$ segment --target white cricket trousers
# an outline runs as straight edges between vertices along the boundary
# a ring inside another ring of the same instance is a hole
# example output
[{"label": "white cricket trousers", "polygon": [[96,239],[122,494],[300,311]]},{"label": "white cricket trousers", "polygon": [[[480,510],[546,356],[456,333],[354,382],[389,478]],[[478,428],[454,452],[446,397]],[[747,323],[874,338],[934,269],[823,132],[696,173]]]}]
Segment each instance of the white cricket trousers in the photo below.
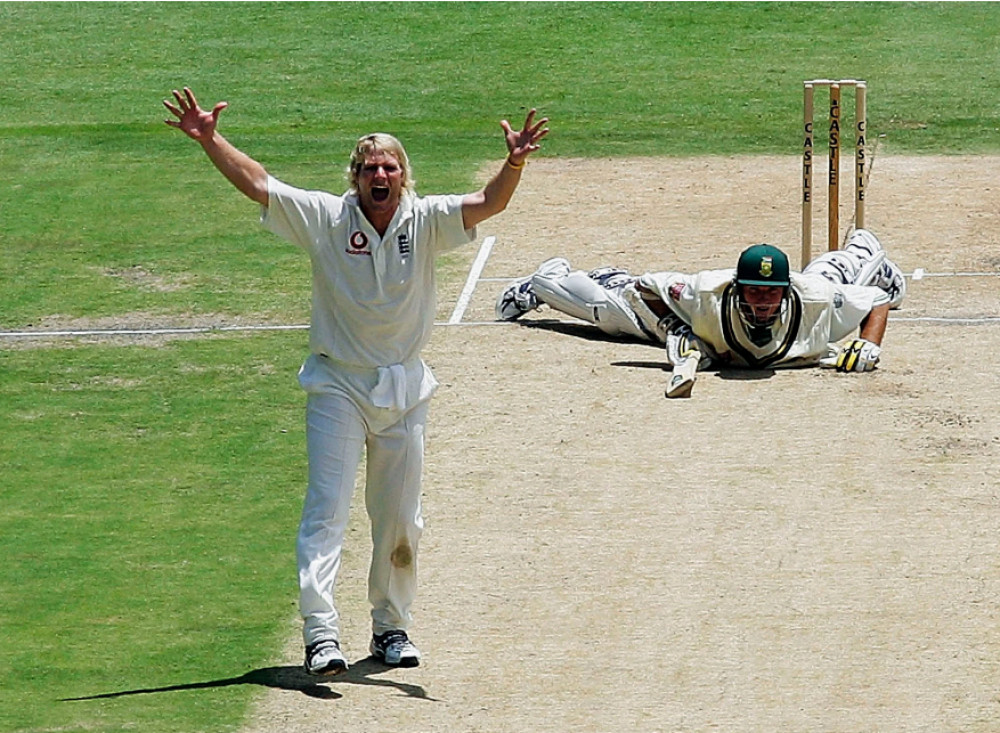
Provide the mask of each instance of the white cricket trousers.
[{"label": "white cricket trousers", "polygon": [[340,567],[352,496],[362,455],[367,454],[365,504],[371,524],[372,556],[368,580],[373,633],[408,628],[417,585],[417,552],[423,525],[420,502],[425,427],[430,401],[425,399],[402,411],[374,407],[342,390],[308,393],[306,416],[307,424],[308,484],[297,541],[297,556],[300,585],[300,611],[304,621],[303,635],[306,646],[321,639],[340,639],[339,616],[335,606],[335,586]]}]

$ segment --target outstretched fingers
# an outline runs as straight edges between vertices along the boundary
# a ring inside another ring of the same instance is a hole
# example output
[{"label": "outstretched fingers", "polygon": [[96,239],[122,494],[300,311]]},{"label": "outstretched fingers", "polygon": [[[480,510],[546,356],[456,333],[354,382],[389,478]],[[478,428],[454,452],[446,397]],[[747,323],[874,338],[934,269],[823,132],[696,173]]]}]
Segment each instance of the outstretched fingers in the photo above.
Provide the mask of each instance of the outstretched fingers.
[{"label": "outstretched fingers", "polygon": [[195,96],[189,87],[184,87],[183,92],[172,90],[174,101],[164,100],[163,104],[176,118],[176,120],[166,119],[165,124],[182,130],[189,136],[197,140],[208,139],[217,125],[219,114],[228,106],[228,102],[219,102],[212,108],[211,112],[207,112],[200,107]]},{"label": "outstretched fingers", "polygon": [[548,133],[548,129],[542,129],[549,121],[548,117],[544,117],[536,123],[533,120],[538,110],[532,108],[527,115],[524,126],[524,131],[529,132],[535,139],[539,139]]},{"label": "outstretched fingers", "polygon": [[520,131],[515,131],[507,120],[502,120],[501,124],[507,143],[510,157],[514,163],[520,163],[531,153],[540,148],[539,141],[548,134],[549,130],[545,125],[549,122],[547,116],[535,122],[537,110],[533,107],[527,114],[523,127]]},{"label": "outstretched fingers", "polygon": [[186,97],[181,94],[178,90],[172,90],[172,95],[176,103],[172,103],[168,100],[163,100],[164,106],[179,119],[175,120],[165,120],[166,124],[176,127],[180,127],[185,115],[192,107],[197,109],[197,104],[192,94],[186,86],[184,90]]}]

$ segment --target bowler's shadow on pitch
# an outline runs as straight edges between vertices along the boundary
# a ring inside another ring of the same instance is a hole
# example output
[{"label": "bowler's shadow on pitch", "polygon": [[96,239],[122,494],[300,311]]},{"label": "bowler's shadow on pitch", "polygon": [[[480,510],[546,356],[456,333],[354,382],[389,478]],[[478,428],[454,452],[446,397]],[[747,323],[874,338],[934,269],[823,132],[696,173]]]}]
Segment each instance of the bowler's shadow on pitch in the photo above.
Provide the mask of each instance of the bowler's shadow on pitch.
[{"label": "bowler's shadow on pitch", "polygon": [[138,695],[166,693],[229,687],[236,685],[253,685],[298,692],[317,699],[336,700],[344,696],[327,685],[352,684],[394,688],[407,697],[432,701],[439,701],[429,695],[422,686],[389,679],[379,679],[375,675],[394,670],[372,657],[368,657],[354,664],[346,671],[335,676],[319,677],[308,675],[301,666],[285,666],[261,668],[236,677],[150,688],[143,688],[61,699],[60,702],[75,702],[108,699]]}]

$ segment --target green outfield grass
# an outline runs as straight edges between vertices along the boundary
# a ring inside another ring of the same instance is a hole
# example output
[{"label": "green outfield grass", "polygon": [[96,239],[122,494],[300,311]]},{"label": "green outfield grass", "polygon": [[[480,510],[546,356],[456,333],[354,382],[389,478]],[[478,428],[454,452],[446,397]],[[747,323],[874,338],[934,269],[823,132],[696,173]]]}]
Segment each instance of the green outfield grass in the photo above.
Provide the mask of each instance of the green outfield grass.
[{"label": "green outfield grass", "polygon": [[[994,153],[1000,150],[1000,5],[992,3],[706,3],[118,4],[0,3],[0,51],[5,71],[0,99],[0,330],[18,330],[62,321],[110,322],[136,313],[165,320],[194,317],[299,324],[308,318],[308,266],[303,255],[258,227],[255,208],[217,175],[196,144],[162,123],[170,90],[189,84],[205,106],[226,99],[221,128],[230,139],[289,183],[341,191],[345,157],[356,136],[376,129],[396,133],[408,147],[423,193],[470,190],[479,165],[504,156],[499,119],[520,122],[529,105],[552,119],[542,156],[798,154],[802,79],[828,76],[869,80],[868,125],[890,153]],[[2,513],[0,585],[0,731],[220,731],[238,728],[255,685],[217,684],[273,663],[295,601],[293,541],[304,476],[304,443],[295,371],[307,348],[304,332],[174,342],[164,347],[80,344],[23,350],[0,340]]]},{"label": "green outfield grass", "polygon": [[[251,672],[280,649],[275,623],[294,613],[293,537],[302,491],[303,428],[294,377],[301,348],[301,333],[278,336],[177,342],[163,348],[82,346],[31,351],[0,351],[0,392],[3,396],[3,434],[0,457],[4,485],[0,529],[4,560],[0,601],[0,666],[4,670],[0,730],[225,730],[241,718],[248,690],[226,685],[199,690],[197,684],[223,681]],[[141,692],[175,686],[196,686],[188,693]]]}]

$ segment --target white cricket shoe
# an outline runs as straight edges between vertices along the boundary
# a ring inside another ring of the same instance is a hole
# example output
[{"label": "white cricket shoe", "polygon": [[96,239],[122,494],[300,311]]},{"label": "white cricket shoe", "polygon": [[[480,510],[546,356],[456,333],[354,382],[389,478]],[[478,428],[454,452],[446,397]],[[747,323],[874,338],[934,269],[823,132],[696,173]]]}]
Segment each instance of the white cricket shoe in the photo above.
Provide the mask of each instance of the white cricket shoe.
[{"label": "white cricket shoe", "polygon": [[370,651],[373,656],[383,661],[386,665],[402,667],[415,667],[419,665],[421,655],[418,649],[410,641],[406,632],[402,630],[392,630],[379,635],[373,635],[370,645]]},{"label": "white cricket shoe", "polygon": [[348,661],[341,651],[338,641],[330,639],[318,641],[306,647],[304,669],[309,675],[329,676],[338,674],[348,669]]},{"label": "white cricket shoe", "polygon": [[512,321],[526,313],[537,308],[539,303],[531,281],[533,276],[529,276],[510,283],[500,294],[496,302],[495,312],[497,320]]}]

